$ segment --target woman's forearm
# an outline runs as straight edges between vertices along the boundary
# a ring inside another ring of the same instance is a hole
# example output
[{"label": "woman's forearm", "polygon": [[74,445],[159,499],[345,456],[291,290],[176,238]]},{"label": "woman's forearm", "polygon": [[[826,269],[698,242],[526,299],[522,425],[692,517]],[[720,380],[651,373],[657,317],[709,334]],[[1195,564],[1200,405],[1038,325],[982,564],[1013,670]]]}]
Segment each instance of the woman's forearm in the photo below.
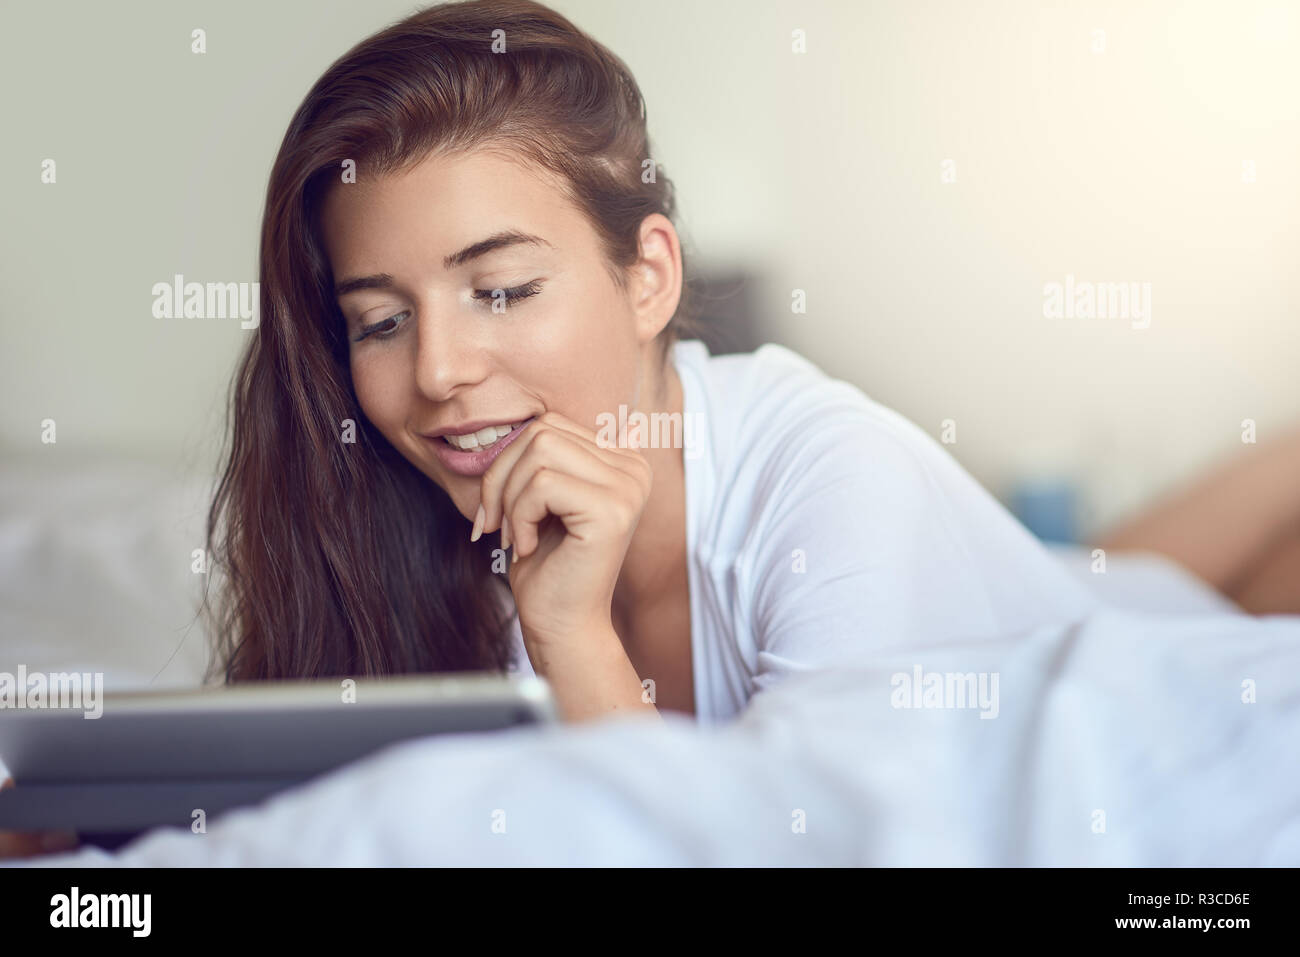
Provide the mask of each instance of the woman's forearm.
[{"label": "woman's forearm", "polygon": [[1168,555],[1224,593],[1232,593],[1264,556],[1300,531],[1300,429],[1276,441],[1249,449],[1241,456],[1215,469],[1211,474],[1101,537],[1095,544],[1107,550],[1148,550]]},{"label": "woman's forearm", "polygon": [[587,634],[566,636],[564,642],[532,638],[526,626],[520,630],[535,673],[550,682],[563,720],[570,722],[606,717],[616,713],[646,713],[660,715],[654,704],[645,700],[643,685],[612,625],[594,627]]}]

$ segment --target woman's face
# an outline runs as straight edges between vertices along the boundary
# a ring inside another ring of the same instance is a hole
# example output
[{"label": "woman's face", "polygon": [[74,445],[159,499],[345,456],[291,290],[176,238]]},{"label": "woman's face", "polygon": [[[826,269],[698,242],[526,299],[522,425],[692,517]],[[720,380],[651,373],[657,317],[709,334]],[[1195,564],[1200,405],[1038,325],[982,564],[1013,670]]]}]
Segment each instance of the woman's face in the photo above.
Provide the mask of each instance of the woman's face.
[{"label": "woman's face", "polygon": [[642,227],[643,261],[630,271],[628,290],[620,290],[608,272],[595,230],[546,175],[498,152],[483,151],[431,158],[401,175],[334,186],[322,209],[323,234],[349,338],[353,382],[362,412],[398,451],[447,492],[463,516],[472,518],[479,504],[479,477],[456,472],[430,433],[445,430],[464,435],[467,424],[516,424],[553,410],[596,432],[600,413],[618,414],[620,403],[632,410],[658,390],[655,338],[671,317],[680,293],[680,256],[671,223],[663,216],[649,216]]}]

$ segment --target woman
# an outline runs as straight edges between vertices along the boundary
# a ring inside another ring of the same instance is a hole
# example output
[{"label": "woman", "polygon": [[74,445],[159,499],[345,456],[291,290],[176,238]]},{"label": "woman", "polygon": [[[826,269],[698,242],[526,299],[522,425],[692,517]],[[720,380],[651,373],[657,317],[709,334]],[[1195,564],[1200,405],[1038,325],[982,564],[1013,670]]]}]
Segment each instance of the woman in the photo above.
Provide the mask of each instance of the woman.
[{"label": "woman", "polygon": [[[671,185],[652,160],[639,88],[620,60],[549,8],[522,0],[487,0],[428,8],[364,41],[332,65],[295,114],[272,171],[262,234],[262,323],[234,383],[230,456],[209,519],[210,544],[226,586],[215,607],[220,669],[227,681],[481,669],[532,672],[548,678],[566,719],[667,708],[708,722],[734,715],[751,695],[785,676],[928,639],[989,636],[1082,616],[1092,602],[1002,508],[917,427],[778,345],[743,356],[711,357],[700,342],[681,338],[691,323]],[[672,426],[670,432],[641,428],[638,414]]]},{"label": "woman", "polygon": [[[924,642],[995,637],[1083,617],[1094,601],[936,442],[902,417],[776,344],[747,355],[716,357],[682,334],[693,329],[671,184],[652,160],[639,87],[620,60],[549,8],[523,0],[483,0],[428,8],[364,41],[330,67],[295,113],[271,174],[261,240],[261,323],[232,385],[230,450],[207,525],[215,576],[213,670],[227,681],[470,670],[521,671],[546,677],[566,720],[667,709],[711,723],[735,715],[754,694],[792,674],[859,661]],[[72,846],[75,834],[0,835],[0,858]]]}]

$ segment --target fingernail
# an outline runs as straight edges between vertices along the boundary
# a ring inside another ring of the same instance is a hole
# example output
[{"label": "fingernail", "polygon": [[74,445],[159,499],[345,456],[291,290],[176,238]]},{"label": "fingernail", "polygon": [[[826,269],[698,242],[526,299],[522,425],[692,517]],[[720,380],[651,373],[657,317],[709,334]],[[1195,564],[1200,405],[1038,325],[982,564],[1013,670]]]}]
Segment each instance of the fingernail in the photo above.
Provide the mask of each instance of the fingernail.
[{"label": "fingernail", "polygon": [[509,525],[508,518],[503,516],[501,528],[501,547],[505,549],[509,548],[510,542]]},{"label": "fingernail", "polygon": [[54,851],[71,849],[78,846],[78,840],[75,833],[60,831],[46,832],[41,835],[40,842],[43,851]]},{"label": "fingernail", "polygon": [[470,541],[475,543],[481,536],[483,526],[485,522],[485,510],[481,503],[477,510]]}]

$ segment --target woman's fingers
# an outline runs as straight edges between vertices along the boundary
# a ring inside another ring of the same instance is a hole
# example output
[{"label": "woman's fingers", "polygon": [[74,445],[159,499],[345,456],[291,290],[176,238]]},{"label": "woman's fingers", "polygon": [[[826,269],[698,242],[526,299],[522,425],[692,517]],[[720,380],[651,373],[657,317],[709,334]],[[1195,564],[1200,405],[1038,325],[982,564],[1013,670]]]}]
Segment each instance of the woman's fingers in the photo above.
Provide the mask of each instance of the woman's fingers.
[{"label": "woman's fingers", "polygon": [[[509,517],[509,525],[516,558],[522,558],[535,551],[540,535],[540,526],[547,513],[536,513],[539,490],[544,501],[546,491],[560,486],[567,478],[583,482],[583,488],[592,498],[587,504],[589,513],[593,513],[602,501],[613,498],[632,501],[638,498],[635,480],[603,461],[568,435],[556,431],[539,437],[512,470],[502,494],[503,513]],[[573,520],[578,514],[577,504],[568,507],[563,500],[557,499],[554,514],[562,519],[569,533],[582,538],[579,523]],[[530,489],[533,494],[532,509],[521,509],[521,499]],[[568,508],[564,513],[557,510],[562,507]]]},{"label": "woman's fingers", "polygon": [[640,505],[629,496],[607,486],[549,468],[536,470],[508,507],[516,558],[525,558],[536,550],[540,537],[540,526],[550,516],[555,515],[564,523],[566,534],[582,541],[589,525],[591,531],[602,530],[614,536],[626,535],[634,528],[640,512]]},{"label": "woman's fingers", "polygon": [[[566,451],[565,444],[553,440],[564,436],[572,441],[566,444],[588,451],[593,462],[627,476],[648,491],[653,472],[647,461],[636,451],[618,448],[606,448],[596,442],[597,435],[558,413],[547,412],[526,427],[523,433],[499,454],[481,480],[480,501],[485,513],[483,531],[489,532],[501,527],[506,514],[505,487],[517,466],[539,438],[550,432],[551,436],[541,448],[544,452],[554,449],[561,452]],[[582,460],[569,455],[567,463],[578,469]],[[511,537],[517,544],[518,536],[512,527]],[[593,473],[588,469],[577,473],[589,476]]]},{"label": "woman's fingers", "polygon": [[[581,439],[568,432],[553,430],[537,435],[514,464],[500,489],[500,506],[504,516],[512,516],[515,500],[539,469],[556,470],[581,478],[597,486],[605,486],[622,477],[621,473],[597,456],[594,450],[582,444]],[[517,546],[520,540],[512,520],[510,520],[511,539]]]}]

